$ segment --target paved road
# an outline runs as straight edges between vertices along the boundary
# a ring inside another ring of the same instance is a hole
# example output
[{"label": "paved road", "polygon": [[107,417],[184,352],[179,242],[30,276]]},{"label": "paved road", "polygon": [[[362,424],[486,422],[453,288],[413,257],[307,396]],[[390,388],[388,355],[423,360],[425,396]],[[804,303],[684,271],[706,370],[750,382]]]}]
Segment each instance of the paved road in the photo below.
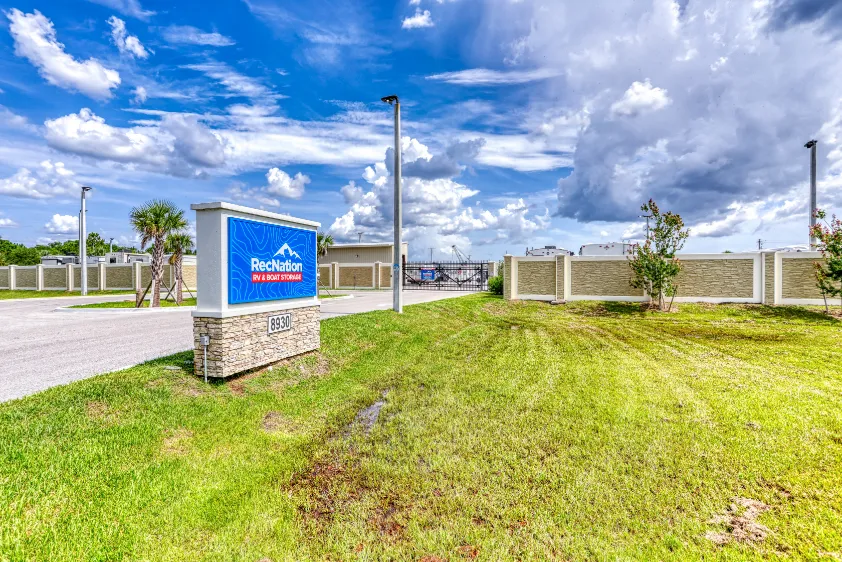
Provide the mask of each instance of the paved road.
[{"label": "paved road", "polygon": [[[116,296],[78,297],[0,301],[0,402],[25,396],[48,388],[131,366],[158,357],[192,348],[192,323],[189,309],[167,309],[153,312],[104,310],[56,311],[58,307],[95,302],[131,299],[131,295]],[[391,308],[392,292],[367,291],[353,293],[352,299],[329,299],[322,301],[322,319]],[[406,306],[467,294],[458,292],[408,291],[404,293]]]}]

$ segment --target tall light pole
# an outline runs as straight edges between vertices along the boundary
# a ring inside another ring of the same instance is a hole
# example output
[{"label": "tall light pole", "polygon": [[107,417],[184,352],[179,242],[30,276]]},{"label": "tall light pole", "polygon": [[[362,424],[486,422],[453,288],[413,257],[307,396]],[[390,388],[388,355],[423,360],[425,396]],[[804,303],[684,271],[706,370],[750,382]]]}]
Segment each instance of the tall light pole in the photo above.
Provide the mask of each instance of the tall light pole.
[{"label": "tall light pole", "polygon": [[816,223],[816,218],[815,214],[817,209],[817,140],[811,140],[804,146],[811,150],[810,179],[810,202],[809,217],[810,233],[809,238],[810,250],[814,250],[817,246],[817,241],[813,234],[813,229]]},{"label": "tall light pole", "polygon": [[93,188],[86,186],[81,186],[81,199],[80,222],[79,230],[80,242],[80,269],[81,277],[80,282],[81,296],[87,296],[87,272],[86,239],[86,193]]},{"label": "tall light pole", "polygon": [[403,302],[402,291],[403,274],[402,269],[402,254],[401,231],[402,226],[401,207],[401,150],[400,127],[400,103],[397,95],[389,95],[380,100],[394,106],[394,132],[395,138],[394,159],[394,237],[393,260],[393,308],[395,312],[402,313]]},{"label": "tall light pole", "polygon": [[112,236],[109,240],[109,253],[112,253],[113,251],[113,242],[114,238]]},{"label": "tall light pole", "polygon": [[648,240],[650,232],[650,228],[649,221],[650,218],[653,218],[653,215],[640,215],[639,218],[645,218],[646,220],[646,236],[647,240]]}]

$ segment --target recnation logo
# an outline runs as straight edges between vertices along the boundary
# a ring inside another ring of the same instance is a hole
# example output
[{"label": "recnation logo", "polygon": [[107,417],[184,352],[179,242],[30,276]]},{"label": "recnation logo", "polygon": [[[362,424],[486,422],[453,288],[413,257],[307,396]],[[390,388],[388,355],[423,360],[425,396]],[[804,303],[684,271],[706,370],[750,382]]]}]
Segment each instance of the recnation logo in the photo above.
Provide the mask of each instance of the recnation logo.
[{"label": "recnation logo", "polygon": [[288,244],[284,244],[275,254],[271,260],[261,260],[255,257],[251,257],[251,283],[259,283],[298,282],[303,281],[303,264],[298,253],[291,249]]}]

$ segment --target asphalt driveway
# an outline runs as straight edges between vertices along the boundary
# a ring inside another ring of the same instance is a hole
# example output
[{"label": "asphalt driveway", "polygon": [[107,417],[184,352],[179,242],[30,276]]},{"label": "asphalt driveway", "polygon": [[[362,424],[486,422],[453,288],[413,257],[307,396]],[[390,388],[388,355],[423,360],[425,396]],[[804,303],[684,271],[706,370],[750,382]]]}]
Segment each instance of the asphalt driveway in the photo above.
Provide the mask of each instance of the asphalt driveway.
[{"label": "asphalt driveway", "polygon": [[[18,398],[56,386],[127,367],[159,357],[190,349],[192,345],[192,322],[189,309],[166,309],[155,312],[102,310],[56,311],[60,307],[112,300],[130,300],[132,295],[77,297],[0,301],[0,402]],[[322,301],[322,319],[369,311],[390,309],[393,293],[385,291],[359,291],[351,299],[327,299]],[[404,293],[405,306],[464,295],[460,292],[408,291]]]}]

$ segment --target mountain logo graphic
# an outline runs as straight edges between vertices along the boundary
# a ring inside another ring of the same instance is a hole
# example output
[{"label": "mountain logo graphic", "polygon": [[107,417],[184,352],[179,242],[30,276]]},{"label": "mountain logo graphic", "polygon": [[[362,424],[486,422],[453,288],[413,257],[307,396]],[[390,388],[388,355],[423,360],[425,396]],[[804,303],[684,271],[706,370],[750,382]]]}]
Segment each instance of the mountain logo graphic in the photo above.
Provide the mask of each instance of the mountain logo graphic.
[{"label": "mountain logo graphic", "polygon": [[297,259],[301,259],[300,255],[292,249],[289,245],[285,243],[274,255],[275,256],[289,257],[293,257]]}]

